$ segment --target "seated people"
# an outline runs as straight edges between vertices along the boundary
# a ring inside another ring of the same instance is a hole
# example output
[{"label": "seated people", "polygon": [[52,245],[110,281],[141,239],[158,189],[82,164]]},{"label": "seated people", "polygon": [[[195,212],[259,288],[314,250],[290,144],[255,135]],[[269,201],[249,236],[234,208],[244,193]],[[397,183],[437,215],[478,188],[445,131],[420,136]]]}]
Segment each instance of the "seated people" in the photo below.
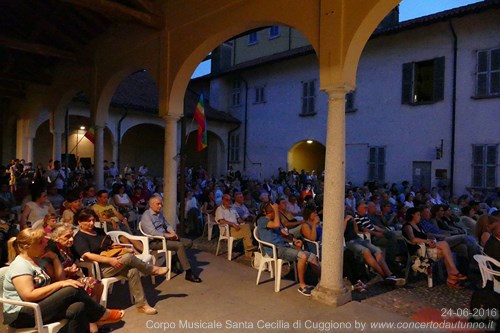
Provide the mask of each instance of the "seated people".
[{"label": "seated people", "polygon": [[490,257],[500,262],[500,223],[496,223],[498,224],[495,224],[492,230],[491,235],[485,245],[484,249],[484,253]]},{"label": "seated people", "polygon": [[200,220],[200,212],[201,214],[200,207],[198,201],[194,195],[193,191],[185,191],[185,210],[184,214],[185,220],[185,230],[186,234],[193,232],[198,235],[202,235],[202,224]]},{"label": "seated people", "polygon": [[80,229],[74,238],[74,249],[76,254],[83,259],[94,261],[100,263],[102,277],[110,277],[118,275],[125,276],[128,278],[131,293],[133,295],[138,312],[153,315],[157,313],[156,309],[152,308],[147,302],[145,297],[140,275],[140,273],[147,275],[166,275],[169,269],[151,265],[142,261],[132,253],[127,253],[117,257],[110,257],[101,255],[101,252],[117,247],[104,233],[101,229],[94,229],[95,220],[92,211],[85,209],[78,213],[76,218],[78,222]]},{"label": "seated people", "polygon": [[468,278],[461,274],[455,265],[451,249],[447,242],[443,241],[436,241],[432,239],[428,239],[428,236],[420,226],[421,214],[420,210],[415,208],[409,208],[407,211],[407,221],[404,225],[402,230],[403,234],[410,242],[416,245],[409,245],[409,249],[412,254],[416,253],[420,248],[417,244],[423,243],[426,244],[427,253],[431,259],[435,260],[440,258],[444,258],[444,262],[447,270],[448,276],[447,282],[448,286],[460,289],[464,287],[459,282]]},{"label": "seated people", "polygon": [[83,207],[88,208],[89,208],[96,204],[97,203],[97,199],[95,187],[91,185],[90,185],[86,187],[83,195],[82,202]]},{"label": "seated people", "polygon": [[434,205],[431,209],[432,219],[431,221],[441,230],[450,234],[451,235],[464,234],[466,230],[463,230],[460,228],[453,225],[448,224],[446,220],[444,219],[445,209],[444,205]]},{"label": "seated people", "polygon": [[15,224],[11,223],[10,218],[10,210],[0,199],[0,268],[7,260],[7,242],[11,237],[15,237],[18,233],[18,231]]},{"label": "seated people", "polygon": [[256,251],[257,247],[253,245],[250,224],[245,223],[239,216],[236,210],[231,207],[231,198],[229,194],[224,194],[222,197],[222,203],[216,210],[215,221],[222,225],[226,224],[230,226],[230,232],[231,236],[237,238],[235,239],[243,238],[243,242],[245,251],[245,257],[252,257],[252,251]]},{"label": "seated people", "polygon": [[33,223],[37,221],[41,220],[49,213],[56,213],[50,202],[47,197],[45,189],[38,187],[36,187],[31,190],[32,201],[27,202],[22,212],[20,220],[20,228],[21,230],[27,227],[28,222]]},{"label": "seated people", "polygon": [[474,235],[475,230],[477,222],[476,217],[476,213],[473,208],[469,206],[461,207],[461,211],[462,215],[459,220],[459,226],[461,226],[466,231],[468,235]]},{"label": "seated people", "polygon": [[[10,243],[9,256],[14,257],[5,276],[3,287],[3,297],[11,300],[32,302],[39,303],[42,315],[42,319],[45,324],[50,323],[64,319],[68,319],[67,326],[61,331],[74,332],[81,332],[89,327],[89,322],[95,322],[99,325],[120,321],[124,314],[123,310],[108,310],[97,303],[83,290],[83,284],[76,280],[64,279],[52,282],[51,278],[39,265],[38,260],[43,257],[47,257],[53,260],[56,271],[62,271],[61,264],[55,254],[51,252],[46,252],[45,233],[42,229],[34,230],[28,228],[22,230],[16,239]],[[32,308],[16,305],[4,304],[3,316],[5,324],[15,328],[34,327],[35,320]]]},{"label": "seated people", "polygon": [[[91,277],[86,277],[80,268],[76,265],[77,257],[74,253],[72,248],[73,242],[73,225],[71,224],[60,223],[52,229],[50,236],[51,238],[48,242],[46,249],[56,255],[62,267],[62,277],[66,279],[73,279],[78,281],[84,285],[84,290],[93,298],[95,302],[99,303],[100,301],[103,289],[102,283]],[[55,275],[53,261],[45,258],[41,261],[46,264],[42,266],[48,273],[51,277]],[[97,332],[98,328],[96,323],[90,323],[90,332]]]},{"label": "seated people", "polygon": [[388,284],[403,285],[406,283],[405,279],[397,278],[390,270],[385,260],[382,250],[368,241],[359,237],[358,234],[358,225],[353,217],[348,214],[344,220],[344,237],[346,244],[346,248],[354,253],[354,257],[363,258],[366,264],[375,270]]},{"label": "seated people", "polygon": [[132,201],[128,195],[125,191],[125,187],[126,186],[121,183],[117,183],[113,185],[113,193],[112,200],[114,205],[122,215],[128,219],[130,217],[129,214],[132,208],[133,208],[133,204]]},{"label": "seated people", "polygon": [[[306,267],[309,263],[319,279],[321,274],[321,268],[316,255],[306,251],[302,251],[302,241],[292,237],[295,248],[291,247],[282,237],[290,238],[292,236],[282,228],[280,223],[278,207],[276,204],[272,204],[268,202],[261,205],[261,211],[257,220],[257,227],[261,240],[276,245],[278,258],[288,261],[297,261],[297,267],[299,282],[299,286],[298,291],[305,296],[310,296],[313,287],[306,285],[304,277],[306,271]],[[265,248],[265,251],[272,255],[271,248]]]},{"label": "seated people", "polygon": [[147,195],[143,192],[143,188],[140,186],[135,186],[134,188],[134,192],[131,198],[131,200],[133,204],[137,209],[139,214],[143,214],[144,212],[147,208],[148,199]]},{"label": "seated people", "polygon": [[[322,242],[322,226],[320,223],[320,219],[316,211],[313,206],[306,206],[303,211],[304,223],[301,224],[301,235],[305,238],[312,241],[318,242]],[[316,248],[312,243],[308,242],[304,242],[304,246],[306,250],[317,255]]]},{"label": "seated people", "polygon": [[486,243],[491,236],[491,226],[496,223],[500,223],[500,219],[495,216],[483,214],[483,215],[479,217],[478,221],[475,228],[475,236],[479,243],[479,245],[484,247]]},{"label": "seated people", "polygon": [[82,209],[82,202],[79,193],[75,192],[71,192],[67,195],[66,200],[66,206],[65,204],[66,209],[64,210],[61,218],[61,222],[71,225],[76,225],[74,218],[75,213],[79,210]]},{"label": "seated people", "polygon": [[287,208],[286,206],[287,211],[288,211],[295,216],[301,216],[302,214],[301,208],[299,206],[297,202],[297,196],[293,194],[290,194],[288,197]]},{"label": "seated people", "polygon": [[[198,283],[203,281],[193,273],[185,251],[192,247],[193,243],[190,239],[184,238],[179,238],[174,229],[169,224],[163,215],[162,208],[163,205],[161,196],[152,196],[149,200],[149,209],[144,212],[141,219],[141,225],[142,229],[146,234],[156,236],[161,236],[166,238],[167,249],[170,250],[175,251],[183,270],[185,271],[185,279],[189,281]],[[150,248],[153,250],[161,249],[162,243],[155,240],[150,243]]]},{"label": "seated people", "polygon": [[241,219],[246,222],[253,223],[255,220],[255,215],[252,214],[249,210],[244,203],[244,197],[242,192],[236,192],[234,195],[234,199],[235,201],[233,205]]},{"label": "seated people", "polygon": [[359,200],[357,203],[356,212],[354,219],[358,228],[362,232],[371,234],[371,241],[375,246],[386,248],[387,261],[391,264],[395,262],[395,257],[398,253],[397,234],[393,231],[373,224],[367,214],[374,214],[377,209],[375,204],[371,201],[367,206],[363,200]]},{"label": "seated people", "polygon": [[287,204],[285,199],[283,198],[277,200],[277,205],[278,203],[280,221],[283,227],[288,228],[288,232],[297,238],[301,236],[301,226],[304,222],[303,217],[301,216],[294,216],[291,212],[287,210]]},{"label": "seated people", "polygon": [[98,217],[100,222],[103,222],[107,223],[108,230],[121,230],[126,232],[131,233],[128,223],[127,218],[117,211],[112,205],[108,203],[109,199],[109,193],[105,190],[101,190],[97,192],[97,203],[92,206],[92,210],[95,212]]},{"label": "seated people", "polygon": [[460,256],[468,259],[469,264],[475,265],[477,263],[473,258],[474,255],[480,253],[481,251],[476,240],[472,237],[465,234],[451,235],[438,228],[435,224],[430,221],[431,213],[429,208],[425,207],[426,208],[421,209],[421,216],[420,225],[423,230],[427,235],[437,239],[446,241],[452,250]]},{"label": "seated people", "polygon": [[56,214],[52,214],[48,213],[44,218],[42,226],[47,235],[49,235],[56,226],[57,222],[57,216]]}]

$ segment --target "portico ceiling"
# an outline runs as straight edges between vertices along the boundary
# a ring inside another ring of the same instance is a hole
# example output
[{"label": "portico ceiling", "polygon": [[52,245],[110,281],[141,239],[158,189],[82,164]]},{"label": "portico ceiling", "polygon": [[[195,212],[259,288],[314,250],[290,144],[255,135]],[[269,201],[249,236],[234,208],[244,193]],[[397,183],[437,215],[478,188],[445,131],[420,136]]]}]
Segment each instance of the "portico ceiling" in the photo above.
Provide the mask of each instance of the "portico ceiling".
[{"label": "portico ceiling", "polygon": [[151,29],[161,30],[164,26],[163,15],[159,15],[159,10],[154,3],[148,0],[6,0],[1,3],[0,18],[0,99],[24,98],[28,84],[51,85],[55,68],[59,63],[66,61],[84,64],[88,62],[86,48],[90,43],[114,25],[132,22]]}]

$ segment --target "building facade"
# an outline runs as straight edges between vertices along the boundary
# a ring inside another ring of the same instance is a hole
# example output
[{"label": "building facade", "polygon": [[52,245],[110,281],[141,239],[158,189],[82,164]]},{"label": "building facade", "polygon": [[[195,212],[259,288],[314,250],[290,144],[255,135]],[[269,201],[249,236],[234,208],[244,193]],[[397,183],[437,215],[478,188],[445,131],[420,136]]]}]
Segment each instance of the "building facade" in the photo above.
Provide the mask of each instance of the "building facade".
[{"label": "building facade", "polygon": [[[409,181],[419,187],[450,185],[456,194],[465,193],[468,188],[492,190],[499,187],[500,101],[500,10],[497,5],[474,4],[421,18],[386,26],[377,30],[364,48],[359,63],[355,90],[346,96],[346,180],[358,186],[366,181],[393,182]],[[210,101],[215,108],[228,111],[243,123],[227,143],[240,153],[231,157],[232,166],[252,177],[269,177],[276,174],[279,167],[323,171],[322,158],[326,141],[328,102],[327,96],[319,90],[319,68],[317,56],[300,33],[288,27],[272,26],[240,37],[224,44],[214,60],[215,71],[210,78]]]}]

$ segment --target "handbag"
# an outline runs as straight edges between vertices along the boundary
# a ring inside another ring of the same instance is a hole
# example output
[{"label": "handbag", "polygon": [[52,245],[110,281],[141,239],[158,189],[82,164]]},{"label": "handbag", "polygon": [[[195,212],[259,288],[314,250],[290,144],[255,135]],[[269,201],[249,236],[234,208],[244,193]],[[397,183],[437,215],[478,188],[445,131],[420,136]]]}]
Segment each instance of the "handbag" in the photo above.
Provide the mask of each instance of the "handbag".
[{"label": "handbag", "polygon": [[113,249],[106,250],[101,252],[100,254],[101,256],[112,257],[118,257],[128,253],[130,253],[130,251],[126,248],[111,248]]},{"label": "handbag", "polygon": [[429,257],[427,251],[426,251],[424,256],[417,256],[412,266],[413,271],[427,274],[432,266],[434,262],[434,260]]}]

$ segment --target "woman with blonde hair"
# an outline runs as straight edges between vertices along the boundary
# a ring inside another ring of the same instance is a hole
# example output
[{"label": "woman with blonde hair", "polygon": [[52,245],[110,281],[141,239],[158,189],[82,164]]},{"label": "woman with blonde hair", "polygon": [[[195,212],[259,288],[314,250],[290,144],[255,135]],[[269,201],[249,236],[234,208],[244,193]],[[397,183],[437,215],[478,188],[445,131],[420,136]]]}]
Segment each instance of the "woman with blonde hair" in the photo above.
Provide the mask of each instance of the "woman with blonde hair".
[{"label": "woman with blonde hair", "polygon": [[[6,273],[3,288],[3,296],[8,299],[19,301],[36,302],[40,307],[44,323],[50,323],[64,319],[68,320],[66,327],[67,332],[81,332],[83,327],[88,327],[90,321],[103,325],[120,321],[124,314],[122,310],[109,310],[98,304],[82,289],[83,285],[75,280],[60,280],[52,283],[51,278],[39,265],[38,258],[49,258],[53,260],[55,273],[62,276],[62,266],[56,255],[51,252],[46,252],[46,233],[41,229],[34,230],[30,228],[22,230],[16,238],[9,242],[9,257],[11,263]],[[5,324],[15,328],[33,327],[35,323],[33,310],[29,308],[10,304],[4,304],[3,316]]]}]

